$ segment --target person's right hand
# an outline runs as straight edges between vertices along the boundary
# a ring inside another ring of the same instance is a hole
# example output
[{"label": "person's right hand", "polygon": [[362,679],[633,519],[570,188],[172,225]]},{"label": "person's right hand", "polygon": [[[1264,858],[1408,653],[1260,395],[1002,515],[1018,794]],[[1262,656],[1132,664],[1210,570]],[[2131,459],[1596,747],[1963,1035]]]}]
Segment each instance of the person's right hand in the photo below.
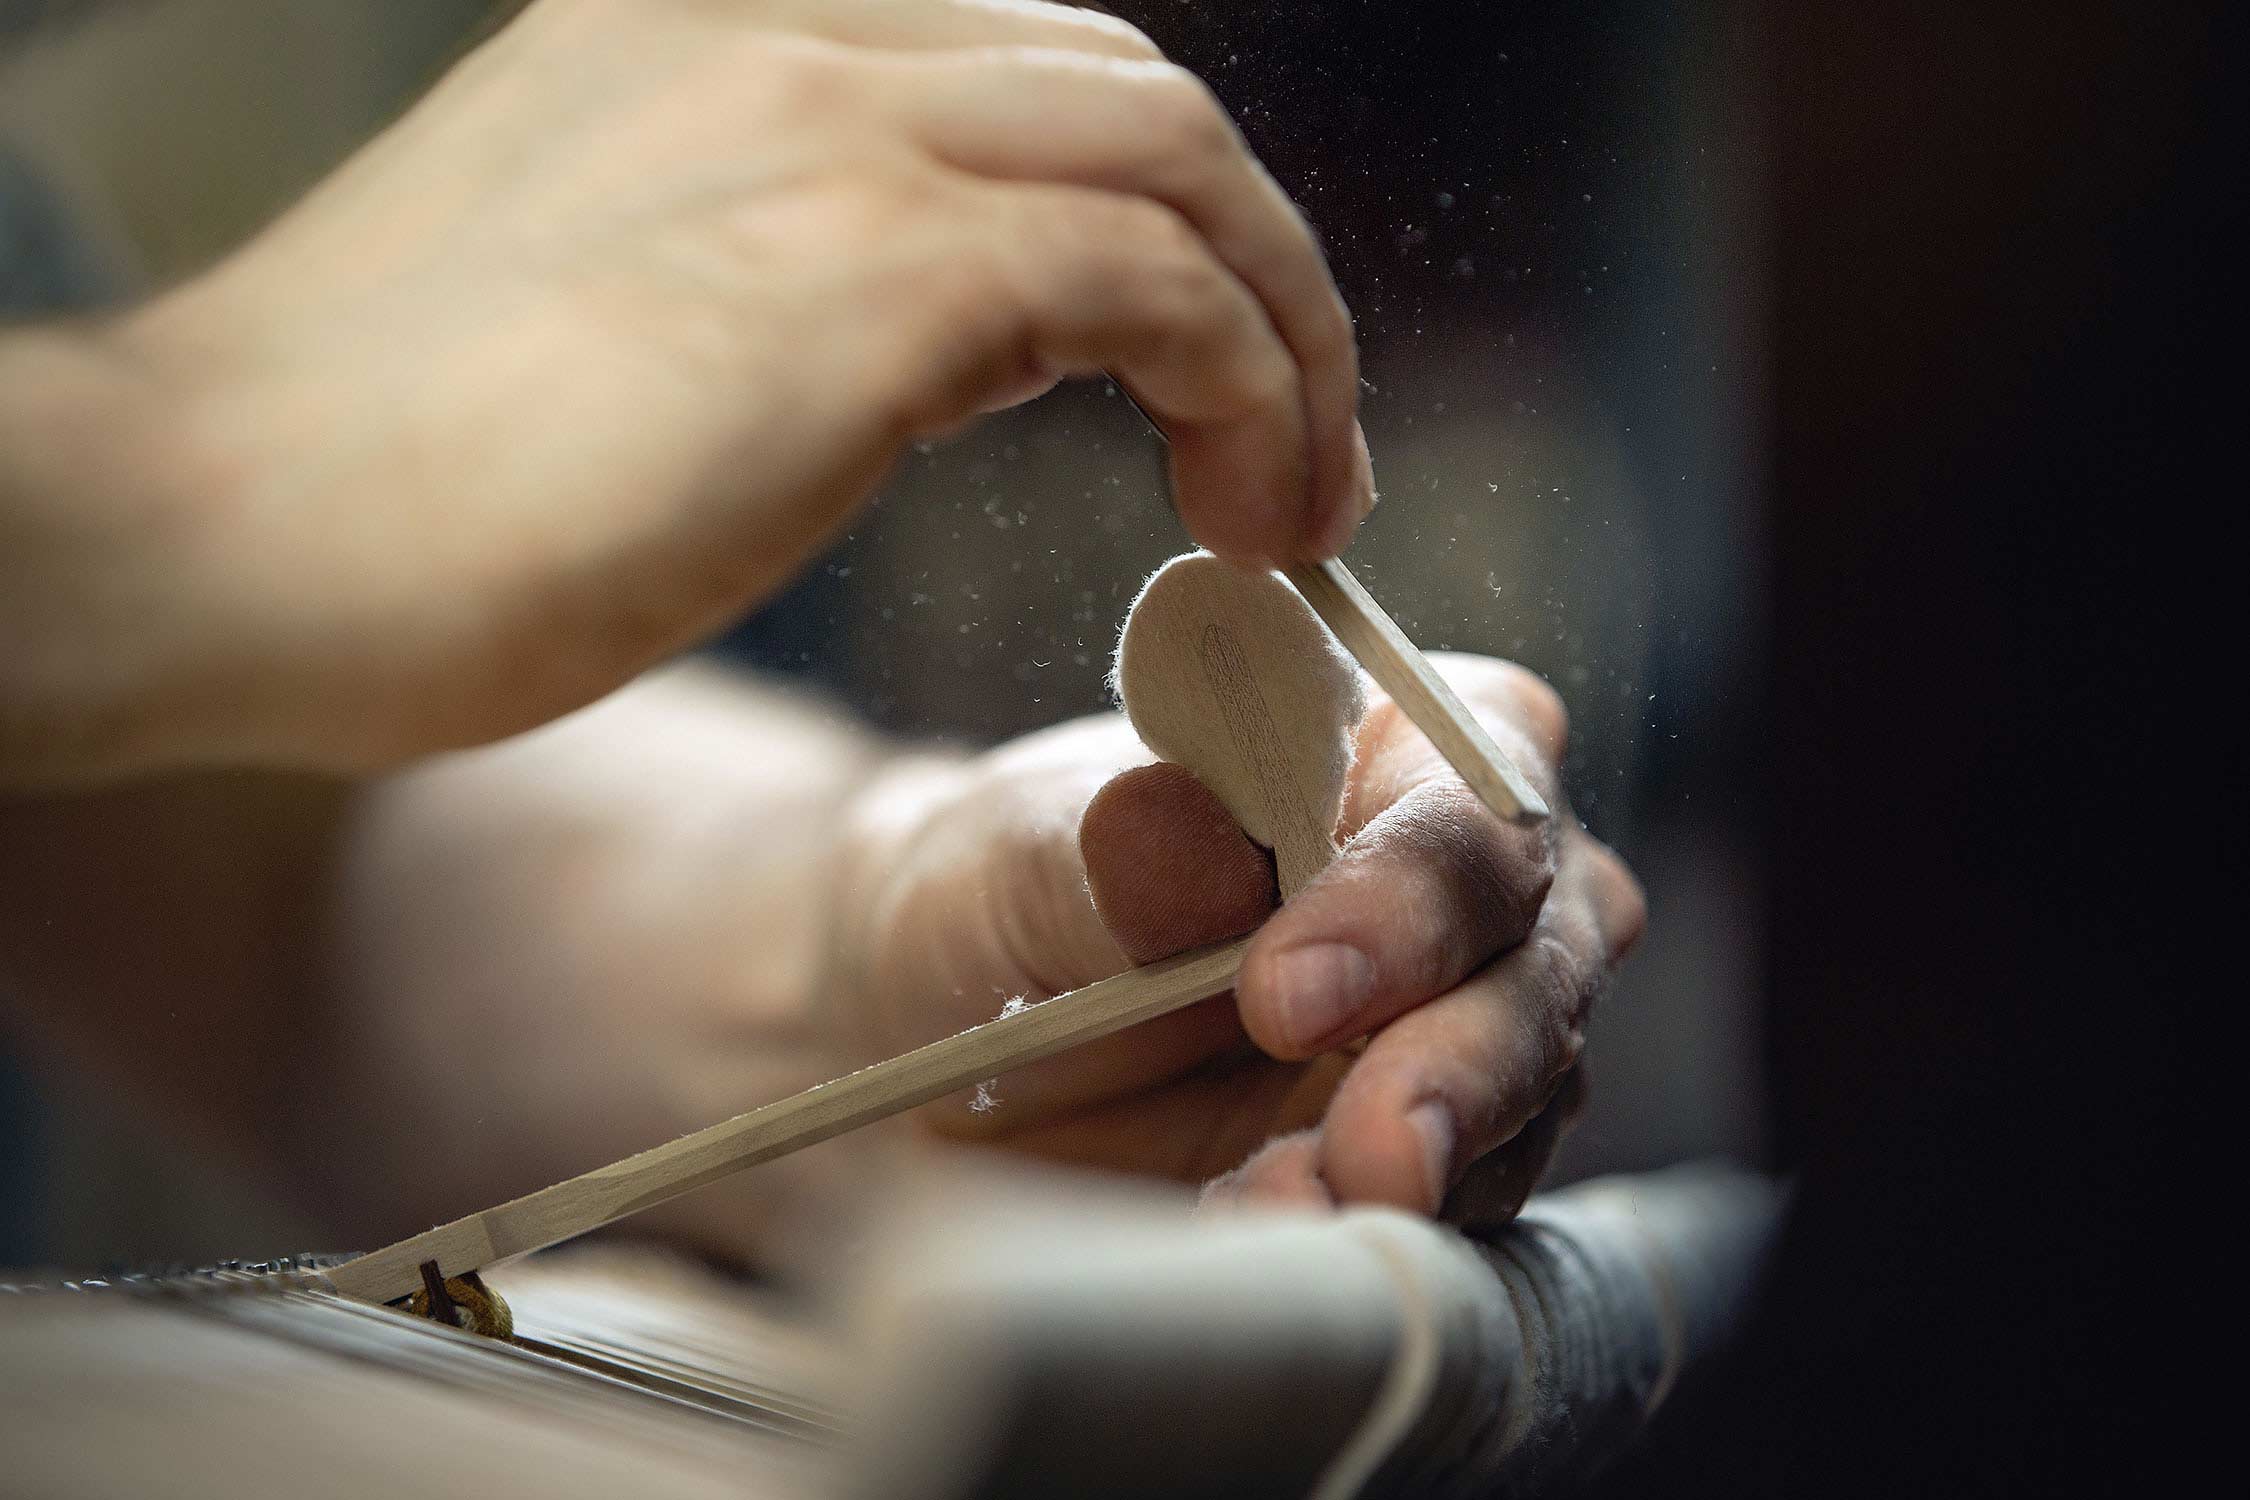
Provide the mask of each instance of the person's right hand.
[{"label": "person's right hand", "polygon": [[36,577],[50,596],[79,601],[69,651],[88,661],[109,629],[162,717],[79,737],[89,773],[222,758],[356,771],[526,728],[600,696],[774,590],[864,499],[903,446],[1077,373],[1111,371],[1169,433],[1177,505],[1196,540],[1233,559],[1304,560],[1340,551],[1371,499],[1351,327],[1307,224],[1257,163],[1206,89],[1121,21],[1026,0],[542,0],[462,65],[385,135],[235,257],[100,334],[175,436],[146,455],[165,481],[135,513],[57,519]]}]

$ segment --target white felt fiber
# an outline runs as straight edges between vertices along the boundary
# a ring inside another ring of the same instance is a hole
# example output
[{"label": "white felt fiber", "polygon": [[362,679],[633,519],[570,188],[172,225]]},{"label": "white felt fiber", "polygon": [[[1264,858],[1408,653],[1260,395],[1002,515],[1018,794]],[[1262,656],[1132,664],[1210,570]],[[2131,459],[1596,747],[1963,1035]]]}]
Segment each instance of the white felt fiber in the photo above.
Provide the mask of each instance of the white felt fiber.
[{"label": "white felt fiber", "polygon": [[1173,559],[1153,575],[1131,608],[1119,642],[1112,682],[1136,731],[1154,754],[1193,770],[1255,841],[1277,850],[1292,840],[1293,826],[1307,819],[1324,842],[1333,832],[1352,755],[1351,735],[1366,707],[1362,679],[1353,662],[1297,592],[1275,572],[1242,569],[1201,551]]}]

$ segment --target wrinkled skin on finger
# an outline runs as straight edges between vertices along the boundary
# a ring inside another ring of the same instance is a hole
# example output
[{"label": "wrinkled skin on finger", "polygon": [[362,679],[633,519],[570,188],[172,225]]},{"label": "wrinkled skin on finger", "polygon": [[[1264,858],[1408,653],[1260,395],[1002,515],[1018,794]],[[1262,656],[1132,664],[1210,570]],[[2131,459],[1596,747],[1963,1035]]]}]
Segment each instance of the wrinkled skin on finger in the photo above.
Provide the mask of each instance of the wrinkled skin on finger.
[{"label": "wrinkled skin on finger", "polygon": [[[1567,1131],[1583,1113],[1588,1093],[1583,1062],[1567,1073],[1552,1099],[1516,1135],[1462,1168],[1439,1209],[1447,1221],[1470,1233],[1490,1232],[1513,1220],[1533,1192]],[[1323,1174],[1323,1131],[1313,1127],[1271,1140],[1239,1167],[1210,1180],[1203,1188],[1199,1205],[1205,1213],[1220,1214],[1265,1208],[1332,1210],[1344,1204]]]},{"label": "wrinkled skin on finger", "polygon": [[[1573,1112],[1584,1023],[1613,967],[1639,936],[1644,910],[1638,886],[1616,857],[1563,815],[1537,828],[1504,823],[1484,809],[1395,707],[1379,696],[1360,729],[1336,862],[1278,911],[1272,864],[1189,772],[1150,760],[1116,719],[1085,720],[1015,744],[978,763],[921,772],[875,804],[853,878],[862,919],[840,931],[848,1005],[871,1057],[987,1019],[1014,999],[1040,999],[1188,947],[1257,930],[1237,992],[1008,1076],[977,1097],[944,1101],[922,1113],[928,1129],[1070,1160],[1214,1183],[1213,1202],[1386,1203],[1434,1213],[1477,1167],[1479,1213],[1513,1212]],[[1486,658],[1439,657],[1441,667],[1501,744],[1559,800],[1553,773],[1568,734],[1559,700],[1530,673]]]}]

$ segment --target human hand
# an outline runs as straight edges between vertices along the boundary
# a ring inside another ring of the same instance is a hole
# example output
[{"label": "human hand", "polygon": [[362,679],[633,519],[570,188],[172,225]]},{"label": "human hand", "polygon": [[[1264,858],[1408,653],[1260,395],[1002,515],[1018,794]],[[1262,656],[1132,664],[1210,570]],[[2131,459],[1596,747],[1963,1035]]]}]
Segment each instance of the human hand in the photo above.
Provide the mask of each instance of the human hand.
[{"label": "human hand", "polygon": [[[1276,913],[1272,864],[1189,773],[1148,759],[1120,718],[1087,719],[1027,738],[970,764],[905,769],[863,797],[844,882],[836,999],[867,1057],[888,1054],[989,1018],[1011,999],[1046,997],[1167,954],[1258,928],[1236,992],[1008,1075],[981,1099],[940,1101],[918,1117],[940,1136],[997,1141],[1059,1159],[1213,1182],[1210,1196],[1230,1201],[1385,1202],[1432,1213],[1475,1162],[1492,1157],[1484,1214],[1513,1212],[1543,1166],[1576,1094],[1575,1067],[1590,1006],[1644,922],[1640,889],[1616,857],[1564,817],[1530,828],[1495,819],[1389,700],[1378,696],[1363,723],[1339,829],[1344,852]],[[1560,700],[1531,673],[1487,658],[1434,657],[1503,748],[1550,792],[1567,731]]]},{"label": "human hand", "polygon": [[1306,223],[1255,161],[1205,88],[1120,21],[1030,0],[541,0],[304,202],[230,260],[105,331],[103,345],[168,424],[143,466],[162,478],[131,514],[56,528],[85,544],[39,562],[41,587],[80,606],[55,649],[81,661],[112,630],[107,675],[138,685],[138,704],[72,747],[105,770],[231,758],[356,772],[526,728],[601,695],[774,590],[863,500],[903,446],[1076,373],[1110,370],[1166,428],[1181,515],[1200,542],[1236,559],[1296,560],[1340,551],[1370,499],[1350,324]]},{"label": "human hand", "polygon": [[[817,1222],[925,1140],[978,1138],[1060,1158],[1197,1182],[1225,1172],[1214,1193],[1229,1200],[1386,1201],[1426,1209],[1488,1149],[1477,1213],[1505,1214],[1527,1193],[1573,1095],[1569,1078],[1587,1008],[1641,924],[1639,891],[1615,859],[1561,816],[1539,831],[1492,820],[1385,699],[1369,711],[1343,810],[1344,854],[1276,916],[1271,865],[1192,778],[1148,759],[1119,716],[1080,720],[971,760],[896,755],[848,724],[729,673],[669,670],[547,729],[360,788],[310,827],[288,815],[260,852],[210,857],[236,830],[282,815],[226,804],[165,815],[129,798],[92,842],[35,821],[14,827],[24,850],[86,847],[51,909],[26,908],[19,936],[72,929],[81,912],[148,905],[197,937],[152,970],[133,950],[67,941],[65,989],[140,999],[97,1033],[136,1041],[135,1075],[247,1147],[344,1242],[367,1243],[553,1182],[989,1017],[1011,997],[1053,994],[1177,949],[1264,926],[1240,992],[1001,1078],[987,1113],[958,1097],[652,1210],[641,1226],[732,1255],[770,1253],[776,1229]],[[1435,658],[1504,748],[1551,793],[1564,727],[1554,695],[1522,670],[1477,657]],[[1352,942],[1371,959],[1374,991],[1350,1020],[1299,1031],[1284,950],[1321,937]],[[1420,1103],[1439,1103],[1455,1139],[1438,1164],[1411,1132]],[[197,1023],[158,1052],[140,1052],[183,1012]],[[262,984],[290,1018],[242,1001]],[[210,972],[176,960],[209,949]]]}]

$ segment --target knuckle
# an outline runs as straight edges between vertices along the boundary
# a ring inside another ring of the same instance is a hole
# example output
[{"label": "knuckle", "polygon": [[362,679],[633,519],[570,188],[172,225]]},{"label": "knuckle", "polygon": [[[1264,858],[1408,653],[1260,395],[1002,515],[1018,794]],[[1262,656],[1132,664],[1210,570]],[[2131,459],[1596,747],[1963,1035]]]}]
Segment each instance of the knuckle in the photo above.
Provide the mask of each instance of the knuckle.
[{"label": "knuckle", "polygon": [[1409,842],[1417,848],[1417,863],[1445,883],[1445,903],[1459,916],[1450,928],[1485,954],[1518,943],[1534,930],[1553,881],[1553,864],[1515,847],[1474,792],[1456,777],[1450,776],[1417,789],[1398,810]]},{"label": "knuckle", "polygon": [[1231,384],[1244,410],[1264,412],[1280,410],[1294,412],[1298,405],[1298,383],[1296,369],[1276,343],[1260,340]]},{"label": "knuckle", "polygon": [[1189,158],[1203,158],[1235,152],[1239,146],[1239,137],[1217,98],[1203,82],[1186,69],[1167,63],[1148,68],[1143,76],[1151,125],[1165,154]]},{"label": "knuckle", "polygon": [[1120,247],[1130,246],[1124,257],[1134,280],[1162,324],[1174,326],[1203,324],[1220,315],[1224,289],[1199,236],[1183,216],[1166,206],[1147,199],[1128,199],[1119,204],[1116,238],[1108,241],[1094,259],[1115,265]]},{"label": "knuckle", "polygon": [[[820,242],[900,249],[909,242],[923,243],[949,213],[943,189],[930,173],[913,170],[910,165],[871,158],[860,162],[834,165],[820,172],[803,199],[808,221],[792,226],[802,235],[816,236]],[[950,253],[928,256],[932,275],[942,279],[976,267],[974,257]],[[744,213],[748,223],[768,225],[772,213],[762,205],[754,205]],[[869,264],[883,264],[883,257],[869,256]]]},{"label": "knuckle", "polygon": [[1542,1010],[1550,1026],[1565,1022],[1590,1003],[1596,979],[1578,948],[1550,928],[1540,928],[1528,941],[1528,960],[1532,978],[1545,1003]]},{"label": "knuckle", "polygon": [[1138,254],[1146,256],[1152,270],[1186,283],[1208,280],[1209,265],[1200,237],[1182,214],[1163,204],[1147,199],[1127,199],[1120,207]]},{"label": "knuckle", "polygon": [[1550,1089],[1579,1064],[1584,1054],[1586,1042],[1582,1024],[1583,1008],[1551,995],[1526,1024],[1530,1033],[1538,1084],[1543,1089]]},{"label": "knuckle", "polygon": [[1011,278],[997,250],[975,243],[957,247],[923,265],[913,275],[912,297],[921,312],[909,322],[914,329],[942,330],[959,348],[982,342],[994,320],[1014,312],[1009,299],[1013,290]]},{"label": "knuckle", "polygon": [[757,80],[757,94],[783,119],[839,117],[858,108],[859,78],[846,51],[810,38],[756,30],[743,38],[747,75]]}]

